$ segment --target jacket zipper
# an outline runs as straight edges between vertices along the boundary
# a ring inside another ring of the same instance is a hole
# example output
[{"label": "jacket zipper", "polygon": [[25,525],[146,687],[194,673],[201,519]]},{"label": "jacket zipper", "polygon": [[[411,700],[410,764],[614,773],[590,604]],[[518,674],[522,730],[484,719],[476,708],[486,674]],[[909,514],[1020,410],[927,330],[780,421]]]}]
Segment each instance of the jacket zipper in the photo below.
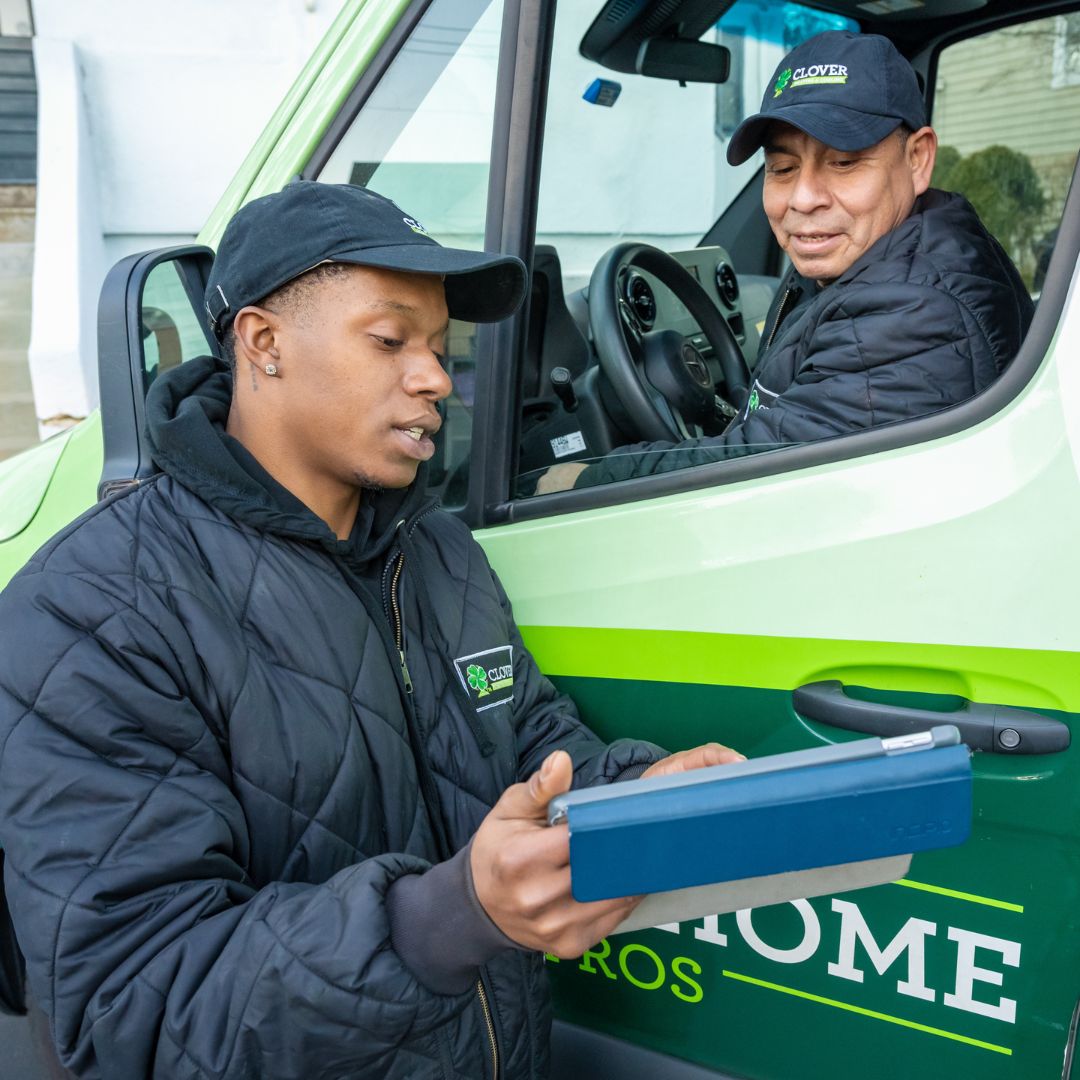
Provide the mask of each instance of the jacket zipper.
[{"label": "jacket zipper", "polygon": [[[404,551],[399,551],[393,566],[389,591],[393,637],[399,654],[404,687],[407,694],[412,695],[413,686],[406,662],[404,646],[403,623],[398,592],[399,584],[404,564]],[[486,1026],[491,1054],[493,1073],[493,1080],[498,1080],[499,1072],[498,1046],[494,1022],[485,988],[481,979],[477,979],[476,987]]]},{"label": "jacket zipper", "polygon": [[[398,588],[404,561],[404,552],[400,551],[395,559],[388,559],[382,575],[383,593],[381,598],[369,595],[362,582],[344,560],[341,567],[354,592],[363,602],[366,594],[373,601],[381,600],[379,606],[383,619],[378,621],[380,635],[390,660],[392,656],[391,649],[396,649],[399,654],[402,698],[409,743],[416,765],[418,781],[437,850],[441,859],[449,859],[453,854],[439,810],[440,803],[432,774],[428,765],[412,699],[413,686],[404,657],[404,630]],[[425,515],[435,509],[437,504],[433,503],[412,518],[410,534]],[[387,596],[387,581],[393,576],[392,596]],[[399,528],[407,524],[403,520],[398,523]],[[368,609],[373,618],[375,609]]]},{"label": "jacket zipper", "polygon": [[486,991],[482,979],[478,979],[476,987],[487,1028],[492,1061],[493,1080],[498,1080],[499,1072],[499,1065],[498,1048],[494,1023],[490,1008]]},{"label": "jacket zipper", "polygon": [[793,291],[790,285],[785,291],[764,351],[767,352],[771,345],[775,337],[784,316],[787,302]]},{"label": "jacket zipper", "polygon": [[410,695],[413,693],[413,686],[407,665],[404,647],[403,630],[403,624],[398,596],[398,587],[404,563],[404,553],[399,551],[393,570],[390,588],[390,601],[392,616],[392,624],[394,639],[398,651],[405,692]]}]

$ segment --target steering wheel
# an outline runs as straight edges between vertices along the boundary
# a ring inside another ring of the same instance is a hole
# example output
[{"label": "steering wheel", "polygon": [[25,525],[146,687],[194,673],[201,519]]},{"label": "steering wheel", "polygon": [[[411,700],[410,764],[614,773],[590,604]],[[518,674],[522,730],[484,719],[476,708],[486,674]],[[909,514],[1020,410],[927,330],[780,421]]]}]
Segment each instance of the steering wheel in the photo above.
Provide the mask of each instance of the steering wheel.
[{"label": "steering wheel", "polygon": [[[637,436],[647,440],[677,441],[706,434],[727,422],[745,402],[751,375],[741,350],[727,322],[698,281],[668,253],[645,243],[621,242],[605,253],[594,267],[589,286],[589,322],[600,366]],[[674,330],[644,330],[622,292],[622,279],[632,266],[646,271],[665,285],[688,310],[712,348],[723,375],[723,397],[719,396],[703,357],[690,341]]]}]

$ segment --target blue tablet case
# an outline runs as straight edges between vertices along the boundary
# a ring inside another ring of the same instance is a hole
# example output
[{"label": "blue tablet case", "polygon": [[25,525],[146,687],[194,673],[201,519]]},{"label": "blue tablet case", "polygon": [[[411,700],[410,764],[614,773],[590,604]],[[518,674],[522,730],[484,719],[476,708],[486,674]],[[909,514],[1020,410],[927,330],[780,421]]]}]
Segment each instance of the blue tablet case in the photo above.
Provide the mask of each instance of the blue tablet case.
[{"label": "blue tablet case", "polygon": [[961,844],[970,832],[972,805],[971,755],[965,746],[959,745],[726,778],[715,782],[640,791],[621,797],[567,804],[573,898],[580,901],[644,894],[904,854]]}]

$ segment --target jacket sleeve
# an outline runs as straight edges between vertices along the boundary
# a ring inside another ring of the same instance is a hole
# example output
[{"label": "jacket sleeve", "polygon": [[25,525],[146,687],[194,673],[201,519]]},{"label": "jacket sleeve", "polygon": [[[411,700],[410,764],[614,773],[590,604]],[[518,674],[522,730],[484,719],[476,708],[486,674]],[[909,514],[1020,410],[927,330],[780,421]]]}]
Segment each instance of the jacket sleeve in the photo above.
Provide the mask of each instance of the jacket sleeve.
[{"label": "jacket sleeve", "polygon": [[[927,284],[885,283],[847,286],[798,341],[782,343],[805,357],[789,386],[774,388],[779,394],[768,406],[756,409],[719,436],[679,442],[642,443],[621,448],[582,471],[574,487],[581,488],[697,466],[788,445],[806,443],[935,412],[973,396],[994,377],[987,337],[974,314],[946,290]],[[759,379],[768,397],[770,356],[759,369]]]},{"label": "jacket sleeve", "polygon": [[580,719],[573,701],[566,695],[559,692],[541,672],[522,639],[513,617],[510,602],[497,576],[491,571],[510,626],[514,660],[515,718],[519,781],[526,780],[553,750],[562,749],[570,753],[574,766],[573,788],[586,787],[635,777],[651,764],[667,756],[669,752],[655,744],[640,740],[620,739],[606,745]]},{"label": "jacket sleeve", "polygon": [[282,1080],[385,1075],[398,1046],[445,1023],[463,1010],[472,997],[435,995],[418,982],[391,947],[385,896],[398,877],[428,869],[424,861],[392,853],[345,868],[323,884],[253,884],[246,870],[249,841],[245,814],[229,781],[228,740],[195,704],[202,696],[200,661],[163,605],[139,613],[108,578],[90,580],[38,570],[19,575],[0,598],[0,842],[6,854],[5,884],[34,994],[49,1014],[62,1060],[78,1074],[138,1080],[147,1077]]}]

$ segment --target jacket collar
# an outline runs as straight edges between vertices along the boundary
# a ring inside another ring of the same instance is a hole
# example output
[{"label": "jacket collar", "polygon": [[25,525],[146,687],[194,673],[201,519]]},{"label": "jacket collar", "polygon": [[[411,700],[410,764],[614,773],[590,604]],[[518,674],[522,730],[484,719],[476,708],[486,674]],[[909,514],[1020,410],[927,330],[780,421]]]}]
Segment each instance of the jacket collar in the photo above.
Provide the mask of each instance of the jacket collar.
[{"label": "jacket collar", "polygon": [[972,227],[981,228],[976,213],[967,200],[961,195],[931,188],[916,199],[910,214],[893,229],[881,237],[839,277],[822,291],[826,291],[854,280],[867,267],[882,262],[894,246],[915,240],[924,225],[927,214],[958,227],[969,231]]}]

